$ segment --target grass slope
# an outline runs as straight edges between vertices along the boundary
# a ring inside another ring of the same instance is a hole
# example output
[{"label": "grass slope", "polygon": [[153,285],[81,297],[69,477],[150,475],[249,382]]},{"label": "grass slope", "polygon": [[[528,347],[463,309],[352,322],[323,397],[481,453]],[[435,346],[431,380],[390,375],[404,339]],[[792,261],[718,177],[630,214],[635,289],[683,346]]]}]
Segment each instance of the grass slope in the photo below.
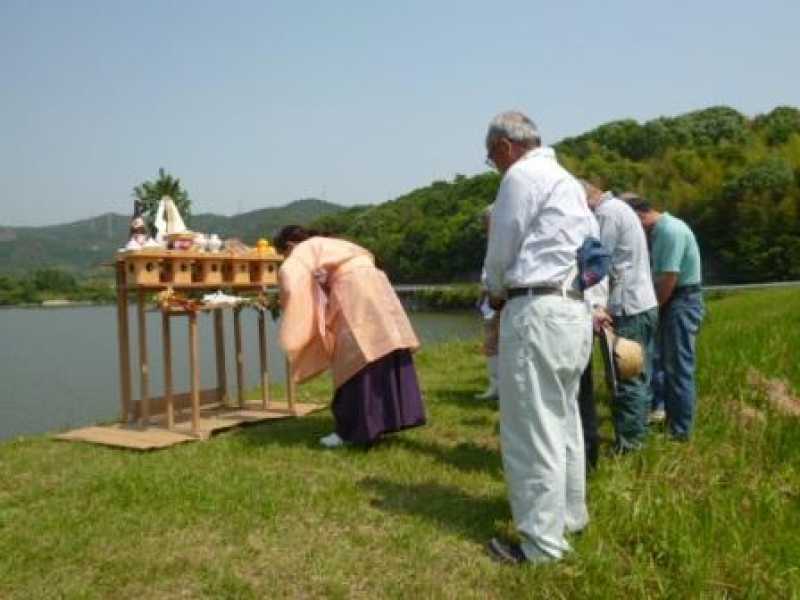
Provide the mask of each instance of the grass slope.
[{"label": "grass slope", "polygon": [[[800,420],[774,411],[766,394],[748,384],[748,369],[785,380],[799,391],[800,296],[794,291],[739,294],[711,301],[699,345],[699,421],[693,443],[675,445],[656,432],[643,453],[619,458],[605,457],[589,485],[590,527],[573,540],[576,552],[559,565],[516,568],[492,564],[483,548],[490,536],[512,531],[498,449],[495,407],[471,398],[485,383],[477,341],[425,348],[416,359],[431,415],[428,427],[394,436],[371,450],[321,451],[315,440],[332,428],[329,414],[248,428],[218,436],[211,441],[145,454],[32,438],[0,444],[0,598],[170,598],[174,597],[245,598],[320,597],[336,598],[797,597],[800,584]],[[603,390],[599,389],[605,438],[611,437]],[[306,395],[328,394],[325,382],[301,388]]]}]

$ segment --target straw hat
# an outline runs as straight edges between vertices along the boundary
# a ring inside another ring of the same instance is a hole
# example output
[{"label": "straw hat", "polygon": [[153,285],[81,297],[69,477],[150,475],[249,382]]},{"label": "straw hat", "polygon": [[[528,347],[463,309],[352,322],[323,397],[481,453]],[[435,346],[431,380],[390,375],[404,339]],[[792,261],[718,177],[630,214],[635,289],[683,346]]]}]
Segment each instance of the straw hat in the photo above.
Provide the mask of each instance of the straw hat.
[{"label": "straw hat", "polygon": [[606,339],[612,352],[617,377],[622,380],[626,380],[631,379],[639,375],[643,371],[644,357],[641,343],[616,335],[612,331],[606,330]]}]

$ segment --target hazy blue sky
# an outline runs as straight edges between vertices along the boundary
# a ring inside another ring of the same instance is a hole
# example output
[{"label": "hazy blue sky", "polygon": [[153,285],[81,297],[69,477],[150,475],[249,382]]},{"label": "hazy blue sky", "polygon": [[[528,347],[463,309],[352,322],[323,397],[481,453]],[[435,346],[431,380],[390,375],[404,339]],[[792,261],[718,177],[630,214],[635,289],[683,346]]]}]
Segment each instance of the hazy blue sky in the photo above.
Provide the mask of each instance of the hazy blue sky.
[{"label": "hazy blue sky", "polygon": [[473,174],[484,170],[483,138],[487,121],[500,109],[521,108],[538,123],[547,144],[618,118],[647,119],[725,103],[751,116],[780,104],[800,105],[800,1],[540,2],[405,1],[269,2],[0,0],[0,225],[42,225],[78,219],[109,211],[130,213],[132,187],[164,167],[183,180],[198,212],[234,213],[315,195],[340,204],[381,202],[456,173]]}]

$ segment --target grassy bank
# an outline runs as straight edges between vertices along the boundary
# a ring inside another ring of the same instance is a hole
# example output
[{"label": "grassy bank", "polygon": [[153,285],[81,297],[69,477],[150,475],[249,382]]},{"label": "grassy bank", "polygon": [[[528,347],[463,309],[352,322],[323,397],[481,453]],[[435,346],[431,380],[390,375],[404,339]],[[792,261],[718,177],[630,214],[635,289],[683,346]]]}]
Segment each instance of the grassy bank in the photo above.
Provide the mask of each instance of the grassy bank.
[{"label": "grassy bank", "polygon": [[444,288],[432,289],[423,289],[409,296],[401,296],[406,306],[413,310],[441,311],[474,310],[480,294],[480,286],[476,284],[453,284]]},{"label": "grassy bank", "polygon": [[[699,423],[692,444],[673,444],[656,432],[643,453],[619,458],[605,457],[589,486],[590,528],[573,542],[577,553],[558,565],[517,569],[491,563],[482,546],[493,535],[511,531],[497,441],[495,407],[471,398],[486,383],[477,341],[424,348],[417,360],[430,412],[429,426],[394,436],[371,450],[322,451],[315,442],[332,428],[329,413],[225,433],[209,441],[146,454],[32,438],[0,444],[0,598],[166,598],[170,597],[254,598],[307,597],[354,598],[767,597],[794,597],[800,589],[800,419],[789,414],[800,388],[800,294],[792,290],[734,295],[711,301],[699,348]],[[303,391],[309,395],[328,393],[322,381]],[[606,396],[598,376],[598,393],[604,417]],[[608,418],[602,422],[604,437],[611,438]]]}]

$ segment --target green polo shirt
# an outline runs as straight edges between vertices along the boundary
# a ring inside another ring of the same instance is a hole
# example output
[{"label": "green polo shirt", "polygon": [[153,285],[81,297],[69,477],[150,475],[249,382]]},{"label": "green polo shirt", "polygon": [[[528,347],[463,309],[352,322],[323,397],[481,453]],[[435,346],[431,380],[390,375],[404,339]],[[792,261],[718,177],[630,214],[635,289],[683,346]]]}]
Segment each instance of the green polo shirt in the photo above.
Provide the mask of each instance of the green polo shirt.
[{"label": "green polo shirt", "polygon": [[701,265],[699,249],[694,235],[690,228],[681,220],[665,212],[657,222],[652,232],[652,270],[655,277],[663,273],[678,273],[677,286],[701,284]]}]

